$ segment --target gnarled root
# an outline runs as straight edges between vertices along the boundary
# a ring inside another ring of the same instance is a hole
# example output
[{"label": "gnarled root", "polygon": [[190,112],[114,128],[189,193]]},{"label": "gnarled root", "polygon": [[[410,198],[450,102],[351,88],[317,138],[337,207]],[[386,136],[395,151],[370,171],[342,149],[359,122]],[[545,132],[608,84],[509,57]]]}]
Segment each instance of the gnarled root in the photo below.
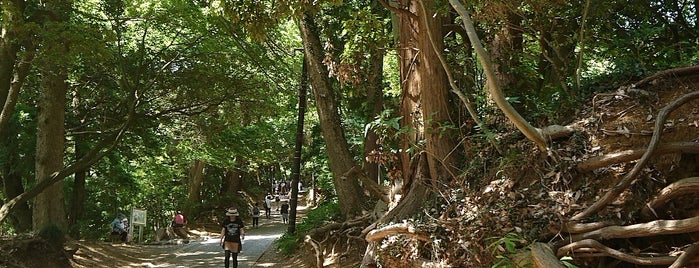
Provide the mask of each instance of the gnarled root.
[{"label": "gnarled root", "polygon": [[662,189],[659,194],[648,203],[641,211],[641,217],[646,220],[659,217],[655,211],[665,206],[668,202],[677,197],[683,195],[693,193],[699,193],[699,177],[691,177],[680,180],[669,185]]}]

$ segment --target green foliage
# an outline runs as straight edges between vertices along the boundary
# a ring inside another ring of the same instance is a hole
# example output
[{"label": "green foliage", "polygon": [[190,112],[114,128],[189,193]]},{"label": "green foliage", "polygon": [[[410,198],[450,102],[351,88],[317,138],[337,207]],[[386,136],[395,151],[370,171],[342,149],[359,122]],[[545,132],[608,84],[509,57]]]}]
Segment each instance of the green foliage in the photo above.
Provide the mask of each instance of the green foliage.
[{"label": "green foliage", "polygon": [[495,237],[494,241],[487,245],[487,249],[490,251],[491,255],[495,257],[496,261],[491,267],[494,268],[516,267],[514,260],[512,258],[528,241],[519,234],[513,232],[509,232],[504,237],[496,238]]},{"label": "green foliage", "polygon": [[341,219],[339,204],[335,198],[331,200],[327,200],[314,209],[308,212],[301,223],[296,225],[296,233],[292,234],[286,233],[276,241],[277,244],[280,249],[282,254],[289,255],[295,252],[299,245],[303,243],[303,240],[307,232],[311,230],[322,226],[330,222],[342,220]]}]

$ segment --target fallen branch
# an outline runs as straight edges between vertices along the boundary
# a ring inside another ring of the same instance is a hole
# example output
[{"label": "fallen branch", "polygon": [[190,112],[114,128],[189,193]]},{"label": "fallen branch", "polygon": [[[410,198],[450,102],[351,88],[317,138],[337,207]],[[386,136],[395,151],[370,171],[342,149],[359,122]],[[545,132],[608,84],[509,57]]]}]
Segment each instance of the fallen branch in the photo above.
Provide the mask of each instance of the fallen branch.
[{"label": "fallen branch", "polygon": [[699,98],[699,90],[687,94],[674,101],[659,111],[655,124],[653,135],[647,149],[639,161],[635,164],[634,168],[613,187],[603,195],[603,197],[598,200],[589,207],[571,218],[572,221],[578,221],[599,211],[616,198],[621,193],[629,187],[637,175],[645,166],[653,154],[659,143],[666,117],[678,107],[694,99]]},{"label": "fallen branch", "polygon": [[659,194],[652,199],[641,211],[641,217],[646,220],[653,218],[657,218],[655,211],[663,207],[671,200],[679,196],[687,194],[699,192],[699,177],[691,177],[680,180],[669,185],[662,189]]},{"label": "fallen branch", "polygon": [[579,241],[567,245],[558,249],[557,256],[560,257],[567,255],[575,256],[576,250],[583,249],[587,249],[592,248],[604,254],[601,255],[615,258],[627,262],[640,265],[669,265],[676,261],[678,257],[670,256],[661,256],[645,257],[630,255],[608,247],[597,241],[592,239],[587,239]]},{"label": "fallen branch", "polygon": [[367,234],[365,238],[367,242],[378,242],[382,240],[386,237],[390,235],[406,235],[417,239],[423,241],[428,242],[432,242],[428,234],[421,233],[416,231],[414,225],[410,223],[399,223],[397,224],[389,225],[372,231]]},{"label": "fallen branch", "polygon": [[532,260],[536,267],[541,268],[565,268],[565,267],[558,258],[553,252],[552,248],[547,244],[539,242],[532,244],[531,248],[532,256]]},{"label": "fallen branch", "polygon": [[[639,149],[627,150],[595,157],[593,157],[577,164],[577,169],[582,172],[591,171],[595,169],[608,166],[613,164],[632,161],[641,158],[646,151],[645,147],[644,149]],[[654,152],[655,155],[673,153],[688,153],[699,154],[699,143],[695,142],[672,142],[658,145]]]}]

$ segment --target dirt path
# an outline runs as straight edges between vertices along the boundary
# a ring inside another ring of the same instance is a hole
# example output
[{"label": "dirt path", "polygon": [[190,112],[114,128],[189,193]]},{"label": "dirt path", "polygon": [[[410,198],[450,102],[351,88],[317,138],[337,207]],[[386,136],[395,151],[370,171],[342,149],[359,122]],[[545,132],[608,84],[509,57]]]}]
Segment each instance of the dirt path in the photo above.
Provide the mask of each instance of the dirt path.
[{"label": "dirt path", "polygon": [[[175,245],[114,245],[106,243],[94,244],[82,244],[76,256],[77,267],[156,267],[160,268],[209,267],[222,267],[224,260],[224,252],[219,245],[220,238],[217,234],[209,237],[201,237],[187,244]],[[281,217],[278,213],[273,211],[271,219],[261,218],[259,228],[252,228],[250,223],[246,222],[246,235],[242,252],[238,255],[239,267],[306,267],[300,262],[283,259],[275,252],[275,248],[272,243],[287,230],[287,225],[282,224]],[[299,215],[297,222],[301,220],[305,207],[299,207]]]}]

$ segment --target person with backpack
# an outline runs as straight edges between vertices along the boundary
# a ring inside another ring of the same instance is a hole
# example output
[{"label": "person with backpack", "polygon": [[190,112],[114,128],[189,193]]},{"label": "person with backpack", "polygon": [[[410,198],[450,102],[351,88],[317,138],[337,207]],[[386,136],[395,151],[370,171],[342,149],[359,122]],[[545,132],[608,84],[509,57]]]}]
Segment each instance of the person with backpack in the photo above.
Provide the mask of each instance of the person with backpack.
[{"label": "person with backpack", "polygon": [[122,242],[126,242],[128,233],[126,225],[124,219],[126,219],[125,215],[121,213],[118,213],[117,215],[111,223],[110,225],[112,229],[111,235],[116,236],[118,236],[120,241]]},{"label": "person with backpack", "polygon": [[289,222],[289,209],[290,207],[287,200],[284,200],[281,206],[281,210],[282,220],[284,224],[288,224]]},{"label": "person with backpack", "polygon": [[257,228],[259,226],[259,222],[260,210],[258,203],[255,203],[252,210],[253,228]]},{"label": "person with backpack", "polygon": [[188,235],[184,228],[187,222],[186,218],[184,216],[181,211],[177,211],[173,218],[172,225],[174,233],[178,236],[183,239],[188,239]]},{"label": "person with backpack", "polygon": [[228,208],[225,213],[226,217],[222,224],[221,239],[220,244],[225,251],[225,255],[224,262],[225,268],[230,268],[230,259],[232,255],[233,268],[237,268],[238,264],[237,257],[242,248],[242,240],[244,240],[245,235],[243,222],[239,216],[238,210],[234,208]]},{"label": "person with backpack", "polygon": [[269,219],[271,214],[272,199],[273,199],[272,195],[268,192],[266,197],[265,198],[264,203],[265,201],[266,218]]}]

